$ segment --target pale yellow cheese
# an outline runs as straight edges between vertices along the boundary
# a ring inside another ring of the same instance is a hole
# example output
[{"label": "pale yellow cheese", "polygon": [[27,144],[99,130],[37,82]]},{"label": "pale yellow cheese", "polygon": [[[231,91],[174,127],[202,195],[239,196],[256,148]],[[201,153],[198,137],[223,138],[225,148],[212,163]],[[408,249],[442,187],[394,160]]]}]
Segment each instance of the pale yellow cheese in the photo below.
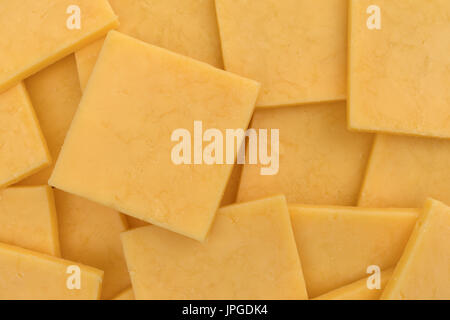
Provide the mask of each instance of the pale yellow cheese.
[{"label": "pale yellow cheese", "polygon": [[450,204],[450,140],[384,135],[380,134],[376,138],[359,199],[359,206],[370,207],[422,207],[427,197],[433,197]]},{"label": "pale yellow cheese", "polygon": [[418,209],[370,209],[350,207],[329,207],[290,205],[290,210],[294,232],[309,296],[313,298],[358,280],[365,276],[368,267],[374,265],[384,270],[395,265],[399,259],[413,229],[419,213]]},{"label": "pale yellow cheese", "polygon": [[[450,0],[403,0],[399,1],[385,0],[350,0],[349,28],[349,91],[348,95],[349,111],[349,126],[353,129],[450,138],[450,92],[449,88],[450,78]],[[367,25],[376,27],[377,8],[379,8],[381,25],[379,29],[369,29]]]},{"label": "pale yellow cheese", "polygon": [[35,114],[24,85],[21,82],[19,85],[3,93],[0,93],[0,189],[13,184],[49,165],[52,160],[49,153]]},{"label": "pale yellow cheese", "polygon": [[224,136],[226,128],[247,128],[254,106],[259,88],[257,83],[214,68],[208,65],[145,43],[114,31],[108,36],[97,64],[69,132],[49,183],[53,186],[111,207],[121,212],[199,240],[205,238],[220,202],[233,165],[182,164],[177,166],[171,159],[172,149],[178,144],[171,141],[172,132],[183,127],[193,136],[194,121],[201,120],[203,128],[217,128]]},{"label": "pale yellow cheese", "polygon": [[377,288],[369,289],[367,285],[368,278],[364,278],[360,280],[327,293],[316,298],[313,300],[378,300],[380,297],[387,283],[391,277],[393,272],[393,268],[385,271],[380,274],[380,287],[378,290]]},{"label": "pale yellow cheese", "polygon": [[9,244],[44,253],[55,256],[60,256],[60,250],[57,217],[52,189],[47,186],[39,186],[37,187],[29,187],[11,188],[0,190],[0,242]]},{"label": "pale yellow cheese", "polygon": [[[107,0],[57,0],[22,0],[18,1],[0,1],[0,28],[3,32],[0,38],[0,85],[0,92],[6,90],[25,78],[41,70],[62,58],[96,40],[118,25],[118,21]],[[68,23],[73,13],[67,14],[70,6],[77,6],[80,10],[80,29],[68,29]]]},{"label": "pale yellow cheese", "polygon": [[428,199],[425,206],[424,212],[417,223],[415,228],[400,260],[381,298],[393,300],[450,300],[450,208],[439,201]]},{"label": "pale yellow cheese", "polygon": [[266,176],[261,175],[261,168],[266,166],[261,164],[255,165],[248,164],[244,166],[237,198],[239,202],[248,201],[280,193],[285,194],[289,203],[341,205],[356,205],[357,200],[373,138],[371,134],[364,134],[349,132],[346,127],[345,103],[323,104],[264,110],[257,110],[254,115],[251,127],[255,129],[279,129],[279,171],[276,175]]},{"label": "pale yellow cheese", "polygon": [[113,300],[135,300],[134,293],[132,288],[128,288],[115,297],[114,298]]},{"label": "pale yellow cheese", "polygon": [[[215,10],[214,0],[109,0],[114,12],[119,16],[120,24],[118,31],[141,40],[208,63],[219,68],[223,67],[221,50]],[[77,52],[76,56],[81,86],[84,90],[96,62],[99,53],[103,44],[103,38]]]},{"label": "pale yellow cheese", "polygon": [[[94,300],[99,298],[101,289],[103,272],[94,268],[77,264],[73,262],[57,258],[32,251],[0,243],[0,300]],[[70,276],[75,276],[72,266],[78,267],[80,272],[80,289],[69,289],[68,283],[73,285]]]},{"label": "pale yellow cheese", "polygon": [[55,190],[56,207],[58,214],[62,257],[66,259],[79,262],[99,269],[104,271],[104,278],[101,299],[110,299],[126,288],[130,286],[130,280],[120,240],[120,234],[128,229],[124,217],[115,211],[79,197],[63,192],[59,190]]},{"label": "pale yellow cheese", "polygon": [[256,1],[240,0],[216,0],[217,12],[224,59],[225,69],[230,71],[261,82],[262,87],[257,106],[262,107],[286,105],[345,99],[346,91],[347,2],[342,0],[260,0]]},{"label": "pale yellow cheese", "polygon": [[301,267],[295,244],[285,198],[281,196],[271,198],[227,207],[219,210],[211,231],[204,243],[196,241],[154,226],[137,229],[122,234],[122,240],[135,294],[137,300],[150,299],[307,299]]}]

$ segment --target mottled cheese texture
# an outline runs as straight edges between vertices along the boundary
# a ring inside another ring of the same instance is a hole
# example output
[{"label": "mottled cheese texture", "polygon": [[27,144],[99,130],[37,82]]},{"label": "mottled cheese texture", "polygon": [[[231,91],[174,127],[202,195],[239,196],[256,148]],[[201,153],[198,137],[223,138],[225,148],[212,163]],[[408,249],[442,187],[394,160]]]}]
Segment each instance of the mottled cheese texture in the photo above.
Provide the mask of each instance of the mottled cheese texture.
[{"label": "mottled cheese texture", "polygon": [[435,200],[429,199],[426,203],[423,215],[419,219],[408,243],[391,279],[382,295],[382,299],[399,300],[420,300],[424,299],[437,300],[450,300],[450,208],[441,202]]},{"label": "mottled cheese texture", "polygon": [[367,268],[373,265],[377,266],[382,270],[394,266],[399,259],[413,229],[420,211],[413,209],[367,209],[351,207],[327,207],[292,205],[290,207],[291,219],[309,296],[313,298],[358,280],[365,276]]},{"label": "mottled cheese texture", "polygon": [[0,188],[13,184],[49,165],[51,160],[44,137],[43,136],[37,119],[24,85],[21,82],[19,85],[3,93],[0,93]]},{"label": "mottled cheese texture", "polygon": [[224,62],[226,70],[254,79],[262,83],[261,93],[257,103],[258,107],[267,107],[346,99],[347,3],[342,0],[261,0],[256,1],[240,0],[216,0],[217,13],[222,45]]},{"label": "mottled cheese texture", "polygon": [[[3,32],[0,38],[0,92],[6,90],[20,81],[37,72],[104,35],[111,29],[118,25],[118,21],[107,0],[37,0],[22,0],[18,1],[0,1],[0,28]],[[80,27],[78,30],[74,23],[79,16]]]},{"label": "mottled cheese texture", "polygon": [[134,293],[132,288],[128,288],[116,296],[115,296],[113,300],[135,300],[135,298]]},{"label": "mottled cheese texture", "polygon": [[[348,97],[349,109],[349,126],[354,129],[450,138],[450,93],[448,89],[450,81],[450,2],[446,0],[402,0],[398,1],[386,0],[350,0],[350,26],[349,91]],[[380,29],[369,29],[368,26],[376,26],[377,12],[380,12]]]},{"label": "mottled cheese texture", "polygon": [[51,189],[47,186],[38,186],[36,187],[31,187],[11,188],[0,190],[0,242],[9,244],[44,253],[55,256],[60,256],[60,249],[58,233],[58,226],[53,193]]},{"label": "mottled cheese texture", "polygon": [[[223,67],[219,33],[217,23],[214,0],[108,0],[114,11],[119,16],[120,24],[118,31],[146,42],[208,63],[219,68]],[[105,39],[101,39],[77,52],[76,56],[81,86],[85,88]]]},{"label": "mottled cheese texture", "polygon": [[194,150],[191,157],[192,164],[177,165],[172,160],[173,148],[180,144],[171,139],[176,130],[184,128],[194,138],[194,122],[201,119],[203,129],[216,128],[225,136],[225,128],[247,128],[259,90],[257,83],[217,69],[211,66],[145,43],[112,30],[107,38],[104,46],[69,132],[50,181],[53,186],[111,207],[129,215],[199,240],[204,240],[219,205],[232,169],[232,165],[193,164]]},{"label": "mottled cheese texture", "polygon": [[[99,298],[101,289],[103,272],[97,269],[32,251],[0,243],[0,300],[94,300]],[[74,267],[79,267],[80,283],[80,289],[73,288],[74,281],[69,277],[75,275]]]},{"label": "mottled cheese texture", "polygon": [[107,208],[82,198],[63,192],[59,190],[55,190],[55,198],[58,215],[62,257],[65,259],[82,263],[99,269],[104,271],[104,276],[101,299],[110,299],[118,294],[131,285],[120,239],[120,234],[128,229],[124,217],[114,210]]},{"label": "mottled cheese texture", "polygon": [[433,197],[450,204],[450,173],[449,169],[450,159],[450,140],[385,135],[379,134],[376,138],[359,199],[359,206],[370,207],[422,207],[427,197]]},{"label": "mottled cheese texture", "polygon": [[372,283],[370,277],[373,277],[373,275],[350,284],[334,290],[318,297],[313,300],[379,300],[380,297],[387,283],[391,277],[393,272],[392,268],[380,274],[380,288],[368,288],[368,280]]},{"label": "mottled cheese texture", "polygon": [[227,207],[219,210],[215,221],[207,240],[202,243],[162,229],[152,226],[129,231],[122,235],[122,240],[135,294],[137,300],[148,299],[307,299],[300,262],[297,253],[285,198],[280,196]]},{"label": "mottled cheese texture", "polygon": [[268,129],[269,143],[272,129],[279,129],[279,172],[274,175],[261,175],[261,168],[269,166],[258,161],[258,165],[247,164],[244,166],[237,198],[238,202],[248,201],[281,193],[286,195],[289,203],[341,205],[356,205],[357,200],[373,138],[371,134],[354,133],[347,130],[346,123],[345,102],[261,110],[256,110],[250,127],[257,130]]}]

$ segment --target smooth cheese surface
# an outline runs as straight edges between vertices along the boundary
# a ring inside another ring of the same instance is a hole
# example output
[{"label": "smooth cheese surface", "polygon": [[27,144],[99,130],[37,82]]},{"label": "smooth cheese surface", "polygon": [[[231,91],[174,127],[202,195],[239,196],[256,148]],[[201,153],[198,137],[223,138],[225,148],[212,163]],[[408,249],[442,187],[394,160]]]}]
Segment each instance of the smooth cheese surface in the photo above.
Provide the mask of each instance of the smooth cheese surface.
[{"label": "smooth cheese surface", "polygon": [[[6,90],[25,78],[41,70],[62,58],[94,41],[118,25],[118,21],[107,0],[57,0],[22,0],[18,1],[0,1],[0,28],[3,32],[0,43],[0,92]],[[81,13],[81,22],[80,29],[69,29],[67,24],[72,14],[66,13],[70,6],[77,6]]]},{"label": "smooth cheese surface", "polygon": [[178,166],[171,160],[172,148],[178,144],[171,141],[172,132],[183,127],[193,136],[194,121],[201,119],[203,128],[215,128],[224,133],[226,128],[247,128],[254,106],[259,88],[257,83],[214,68],[208,65],[145,43],[114,31],[109,35],[71,127],[50,181],[52,186],[100,203],[137,218],[200,240],[205,238],[220,202],[232,169],[231,165],[184,164]]},{"label": "smooth cheese surface", "polygon": [[60,256],[60,249],[58,231],[57,215],[56,213],[53,192],[50,187],[46,186],[10,188],[0,190],[0,242],[55,256]]},{"label": "smooth cheese surface", "polygon": [[134,293],[132,288],[128,288],[116,296],[115,296],[113,300],[135,300],[135,298]]},{"label": "smooth cheese surface", "polygon": [[368,278],[365,278],[350,284],[334,290],[330,292],[315,298],[315,300],[379,300],[380,297],[387,283],[391,277],[393,272],[392,268],[386,271],[385,271],[380,274],[380,289],[369,289],[367,285]]},{"label": "smooth cheese surface", "polygon": [[[16,247],[0,243],[0,300],[95,300],[99,298],[101,289],[103,272],[92,267],[81,265],[76,263]],[[80,268],[80,289],[69,289],[67,285],[68,279],[74,272],[67,268],[74,266]]]},{"label": "smooth cheese surface", "polygon": [[449,170],[450,158],[450,140],[384,135],[380,134],[376,137],[359,199],[359,206],[368,207],[422,207],[427,197],[433,197],[446,203],[450,204],[450,174]]},{"label": "smooth cheese surface", "polygon": [[[219,68],[223,67],[219,33],[217,23],[214,0],[123,0],[108,0],[114,11],[119,17],[120,25],[117,30],[121,32],[146,42],[205,62]],[[81,85],[84,90],[105,39],[101,39],[77,52],[76,55]]]},{"label": "smooth cheese surface", "polygon": [[59,190],[55,190],[56,209],[58,213],[62,258],[79,262],[99,269],[104,271],[104,276],[101,299],[110,299],[126,288],[130,286],[130,280],[120,240],[120,234],[128,229],[124,217],[114,210],[107,208],[82,198],[63,192]]},{"label": "smooth cheese surface", "polygon": [[22,82],[19,85],[3,93],[0,93],[0,188],[13,184],[51,164],[51,158],[44,138],[27,92]]},{"label": "smooth cheese surface", "polygon": [[264,176],[260,174],[261,165],[244,165],[237,198],[239,203],[281,193],[286,195],[289,203],[341,205],[356,205],[357,200],[373,138],[371,134],[365,134],[349,132],[346,127],[345,103],[325,104],[261,110],[257,110],[253,117],[251,128],[258,129],[279,129],[279,171],[276,175]]},{"label": "smooth cheese surface", "polygon": [[[450,79],[450,33],[450,2],[446,0],[433,0],[429,1],[413,0],[392,1],[388,0],[351,0],[349,18],[350,24],[349,57],[349,126],[353,129],[450,138],[450,93],[448,86]],[[371,15],[367,13],[369,6],[378,6],[381,13],[381,30],[367,28],[367,21]]]},{"label": "smooth cheese surface", "polygon": [[225,207],[219,210],[210,234],[204,243],[199,242],[153,226],[128,231],[121,236],[136,299],[302,299],[307,299],[301,267],[296,249],[285,198],[279,196],[254,202]]},{"label": "smooth cheese surface", "polygon": [[382,295],[382,299],[399,300],[421,300],[425,299],[434,300],[450,300],[450,208],[441,202],[430,199],[426,203],[424,212],[417,223],[412,235],[398,264],[391,279]]},{"label": "smooth cheese surface", "polygon": [[261,93],[257,103],[257,107],[267,107],[346,99],[347,3],[341,0],[270,0],[258,1],[236,0],[216,0],[217,13],[221,38],[225,69],[263,83]]},{"label": "smooth cheese surface", "polygon": [[372,265],[377,265],[382,270],[394,266],[399,259],[415,225],[419,213],[418,209],[367,209],[352,207],[329,207],[290,205],[291,219],[309,296],[313,298],[358,280],[365,276],[367,268]]}]

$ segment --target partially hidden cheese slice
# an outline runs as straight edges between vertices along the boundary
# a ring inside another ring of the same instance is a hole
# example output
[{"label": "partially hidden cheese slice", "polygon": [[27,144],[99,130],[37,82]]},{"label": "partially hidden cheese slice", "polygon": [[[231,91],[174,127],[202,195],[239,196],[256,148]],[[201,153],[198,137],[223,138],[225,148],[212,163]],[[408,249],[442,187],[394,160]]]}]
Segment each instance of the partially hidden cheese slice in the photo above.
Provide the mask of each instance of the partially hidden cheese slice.
[{"label": "partially hidden cheese slice", "polygon": [[19,85],[3,93],[0,93],[0,189],[17,182],[26,177],[49,165],[51,160],[46,144],[24,85],[21,82]]},{"label": "partially hidden cheese slice", "polygon": [[387,283],[391,277],[393,272],[393,268],[386,270],[380,274],[380,288],[369,288],[367,283],[370,278],[365,278],[350,284],[334,290],[318,297],[313,300],[378,300],[380,297]]},{"label": "partially hidden cheese slice", "polygon": [[132,288],[128,288],[113,298],[112,300],[135,300],[135,298],[134,293]]},{"label": "partially hidden cheese slice", "polygon": [[383,270],[394,266],[399,259],[413,229],[420,211],[416,209],[367,209],[351,207],[327,207],[292,205],[289,208],[291,213],[292,223],[309,296],[313,298],[363,278],[368,267],[376,266]]},{"label": "partially hidden cheese slice", "polygon": [[257,103],[258,108],[346,99],[347,14],[347,2],[340,0],[323,0],[319,1],[303,0],[270,0],[258,1],[236,0],[216,0],[216,6],[224,58],[225,70],[262,82],[261,94]]},{"label": "partially hidden cheese slice", "polygon": [[405,0],[401,1],[381,0],[350,0],[349,22],[349,91],[348,95],[349,111],[349,127],[359,130],[450,138],[450,90],[448,90],[450,78],[450,23],[448,18],[450,14],[450,2],[446,0]]},{"label": "partially hidden cheese slice", "polygon": [[190,140],[194,135],[194,123],[199,120],[204,130],[215,128],[224,136],[227,128],[247,128],[259,90],[257,83],[217,69],[211,66],[145,43],[112,30],[108,36],[69,132],[50,181],[53,186],[100,203],[137,218],[188,236],[200,240],[205,238],[220,202],[232,169],[232,165],[193,164],[194,150],[189,158],[182,165],[173,160],[174,148],[181,143],[172,141],[174,134],[182,130],[184,139]]},{"label": "partially hidden cheese slice", "polygon": [[[81,265],[75,263],[32,251],[0,243],[0,300],[94,300],[99,298],[101,289],[103,272],[92,267]],[[78,290],[77,288],[78,283],[80,285]]]},{"label": "partially hidden cheese slice", "polygon": [[223,196],[222,199],[221,206],[225,206],[230,205],[236,203],[237,195],[239,187],[241,175],[242,173],[243,165],[236,164],[234,167],[232,172],[228,181],[228,183]]},{"label": "partially hidden cheese slice", "polygon": [[[114,11],[118,16],[120,21],[118,31],[146,42],[208,63],[219,68],[223,68],[221,49],[215,9],[214,0],[151,0],[108,0]],[[101,39],[77,52],[76,56],[81,86],[84,90],[96,62],[104,40]]]},{"label": "partially hidden cheese slice", "polygon": [[417,223],[403,254],[381,298],[392,300],[421,300],[425,299],[436,300],[450,300],[450,208],[439,201],[429,199],[426,203],[424,212]]},{"label": "partially hidden cheese slice", "polygon": [[450,140],[441,139],[421,138],[379,134],[376,138],[366,173],[359,200],[359,206],[368,207],[422,207],[427,197],[432,197],[450,204],[450,173],[449,169],[450,159]]},{"label": "partially hidden cheese slice", "polygon": [[23,187],[9,188],[0,190],[0,242],[22,247],[28,249],[55,256],[60,256],[60,249],[58,233],[58,226],[53,193],[50,187],[46,186],[38,186],[36,187]]},{"label": "partially hidden cheese slice", "polygon": [[137,300],[148,299],[307,299],[301,267],[296,248],[285,198],[280,196],[253,202],[230,206],[220,209],[206,241],[202,243],[153,226],[133,230],[122,234],[122,240],[135,294]]},{"label": "partially hidden cheese slice", "polygon": [[[346,121],[345,103],[330,103],[324,104],[262,110],[256,110],[252,121],[251,128],[256,129],[258,134],[260,129],[267,129],[268,140],[271,141],[271,129],[279,129],[279,171],[273,175],[261,175],[261,168],[266,167],[260,161],[258,165],[250,164],[244,165],[237,199],[239,203],[281,193],[285,194],[289,203],[340,205],[356,205],[360,188],[363,178],[373,139],[371,134],[354,133],[347,130]],[[270,150],[269,154],[276,160],[276,150]]]},{"label": "partially hidden cheese slice", "polygon": [[[0,85],[0,92],[4,91],[31,75],[41,70],[62,58],[94,41],[118,25],[117,18],[114,14],[107,0],[38,0],[22,0],[18,1],[0,1],[0,28],[3,32],[0,38]],[[77,25],[79,21],[79,29]]]}]

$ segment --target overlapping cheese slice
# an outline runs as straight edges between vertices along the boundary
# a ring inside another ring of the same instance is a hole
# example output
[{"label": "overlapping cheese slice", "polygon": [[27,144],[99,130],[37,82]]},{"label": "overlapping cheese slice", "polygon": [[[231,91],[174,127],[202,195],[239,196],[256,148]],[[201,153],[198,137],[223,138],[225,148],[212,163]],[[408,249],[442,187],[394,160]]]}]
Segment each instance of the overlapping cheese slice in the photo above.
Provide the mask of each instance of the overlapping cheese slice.
[{"label": "overlapping cheese slice", "polygon": [[285,199],[279,196],[253,202],[225,207],[219,210],[211,231],[204,243],[196,241],[154,226],[128,231],[122,235],[122,239],[136,299],[306,299],[307,295]]},{"label": "overlapping cheese slice", "polygon": [[230,177],[222,199],[221,206],[224,206],[233,204],[236,202],[240,181],[241,176],[243,167],[243,165],[236,164],[232,172]]},{"label": "overlapping cheese slice", "polygon": [[178,144],[172,141],[172,134],[179,129],[186,129],[194,136],[194,122],[201,119],[204,130],[211,128],[219,129],[225,136],[225,128],[247,128],[259,90],[257,83],[217,69],[211,66],[145,43],[114,31],[108,36],[64,145],[50,181],[53,186],[98,202],[135,217],[199,240],[204,240],[219,205],[232,169],[232,165],[187,164],[178,165],[171,159],[172,149]]},{"label": "overlapping cheese slice", "polygon": [[368,209],[352,207],[327,207],[291,205],[290,210],[294,232],[309,296],[313,298],[358,280],[365,276],[367,268],[371,266],[376,266],[383,270],[394,266],[399,259],[413,229],[419,214],[419,209]]},{"label": "overlapping cheese slice", "polygon": [[[219,35],[215,10],[214,0],[151,0],[109,0],[114,12],[119,16],[120,24],[118,31],[141,40],[208,63],[219,68],[223,66]],[[101,39],[77,52],[76,56],[81,86],[85,88],[102,46],[105,39]]]},{"label": "overlapping cheese slice", "polygon": [[[118,25],[118,21],[107,0],[37,0],[22,0],[18,1],[0,1],[0,30],[12,30],[14,32],[7,32],[0,37],[0,85],[0,92],[10,88],[20,81],[37,72],[104,35],[111,29]],[[79,29],[76,22],[80,22]]]},{"label": "overlapping cheese slice", "polygon": [[279,129],[279,172],[274,175],[261,175],[261,168],[266,167],[258,161],[258,165],[248,164],[244,166],[237,198],[239,202],[248,201],[280,193],[285,194],[289,203],[340,205],[356,205],[359,191],[363,178],[373,138],[371,134],[354,133],[347,130],[346,121],[345,103],[322,104],[263,110],[256,110],[250,127],[257,130],[268,129],[269,143],[272,129]]},{"label": "overlapping cheese slice", "polygon": [[433,300],[450,300],[450,208],[441,202],[432,199],[428,199],[423,214],[418,221],[409,241],[381,298],[393,300],[420,300],[424,299]]}]

